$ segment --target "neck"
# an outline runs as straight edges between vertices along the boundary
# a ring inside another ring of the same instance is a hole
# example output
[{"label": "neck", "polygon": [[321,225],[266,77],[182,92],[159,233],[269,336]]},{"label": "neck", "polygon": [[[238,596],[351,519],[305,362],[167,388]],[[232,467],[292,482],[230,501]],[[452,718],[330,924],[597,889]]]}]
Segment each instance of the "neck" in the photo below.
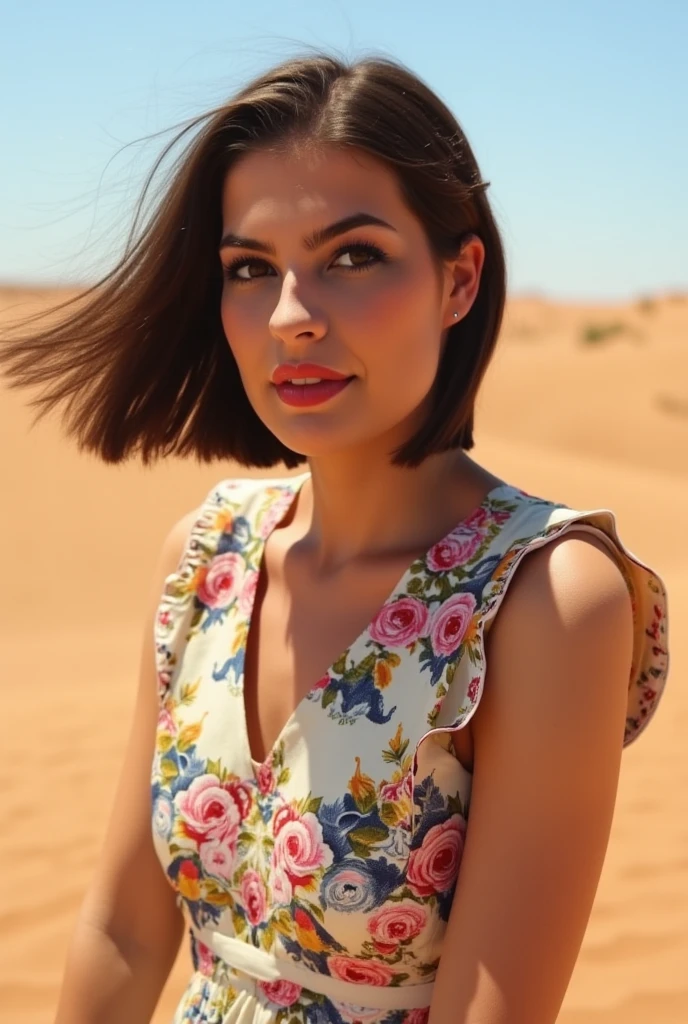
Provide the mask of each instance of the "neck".
[{"label": "neck", "polygon": [[391,465],[388,454],[376,459],[368,446],[365,455],[342,453],[333,456],[309,458],[310,476],[301,488],[291,526],[303,553],[308,555],[315,574],[326,576],[359,562],[410,557],[426,550],[483,501],[486,493],[502,481],[482,469],[462,451],[455,450],[430,456],[420,466],[411,468]]}]

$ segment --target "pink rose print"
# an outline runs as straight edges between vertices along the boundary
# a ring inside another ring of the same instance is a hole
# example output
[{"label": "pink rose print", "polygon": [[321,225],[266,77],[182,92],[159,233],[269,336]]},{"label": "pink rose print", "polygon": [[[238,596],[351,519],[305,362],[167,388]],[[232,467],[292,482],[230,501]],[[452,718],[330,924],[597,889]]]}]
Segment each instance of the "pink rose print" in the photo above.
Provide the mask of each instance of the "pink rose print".
[{"label": "pink rose print", "polygon": [[286,514],[294,497],[290,494],[286,493],[272,502],[266,510],[259,522],[258,531],[259,535],[262,539],[266,539],[281,520]]},{"label": "pink rose print", "polygon": [[264,795],[269,793],[273,790],[275,783],[275,779],[272,767],[271,761],[267,761],[259,766],[256,772],[256,779],[260,793]]},{"label": "pink rose print", "polygon": [[293,888],[290,880],[288,876],[281,866],[275,862],[274,851],[271,860],[271,868],[270,879],[272,896],[272,900],[275,904],[288,905],[291,903],[293,896]]},{"label": "pink rose print", "polygon": [[421,636],[426,634],[429,620],[429,613],[427,607],[414,597],[404,597],[384,605],[372,622],[369,632],[373,640],[381,644],[395,646],[408,646]]},{"label": "pink rose print", "polygon": [[254,869],[248,869],[242,877],[240,888],[242,903],[246,911],[248,919],[251,925],[256,926],[265,920],[267,904],[265,887],[261,876]]},{"label": "pink rose print", "polygon": [[214,557],[208,567],[205,576],[197,589],[198,599],[209,608],[224,608],[229,606],[238,595],[245,569],[245,564],[241,555],[235,552],[228,552]]},{"label": "pink rose print", "polygon": [[316,816],[311,812],[306,812],[297,819],[288,821],[282,825],[275,837],[275,843],[272,856],[276,864],[280,864],[293,885],[303,884],[317,870],[330,866],[333,859],[332,851],[323,841],[322,828]]},{"label": "pink rose print", "polygon": [[383,784],[380,788],[380,794],[381,802],[386,802],[395,803],[406,797],[412,797],[412,774],[409,770],[399,781]]},{"label": "pink rose print", "polygon": [[430,1007],[425,1008],[417,1008],[410,1011],[404,1019],[403,1024],[428,1024]]},{"label": "pink rose print", "polygon": [[332,976],[352,983],[385,986],[390,984],[394,976],[394,972],[387,966],[379,962],[354,958],[349,956],[337,954],[329,957],[327,963]]},{"label": "pink rose print", "polygon": [[480,677],[474,677],[471,681],[468,687],[467,691],[467,695],[469,700],[471,704],[475,704],[477,699],[480,682]]},{"label": "pink rose print", "polygon": [[272,823],[273,833],[275,837],[287,822],[299,820],[299,814],[291,805],[283,804],[274,815]]},{"label": "pink rose print", "polygon": [[171,683],[171,674],[166,671],[158,671],[158,692],[161,697],[164,696]]},{"label": "pink rose print", "polygon": [[246,784],[235,780],[225,783],[226,789],[236,804],[241,821],[245,819],[249,813],[252,803],[252,796],[249,788]]},{"label": "pink rose print", "polygon": [[167,705],[162,705],[158,715],[158,726],[159,730],[166,732],[172,735],[176,735],[176,724],[169,708]]},{"label": "pink rose print", "polygon": [[485,528],[494,518],[495,513],[489,509],[482,506],[474,511],[465,521],[462,525],[462,530],[472,529],[476,529],[480,530]]},{"label": "pink rose print", "polygon": [[272,982],[268,982],[258,981],[258,987],[271,1002],[282,1007],[287,1007],[292,1005],[300,998],[302,987],[296,983],[290,982],[284,979],[280,979]]},{"label": "pink rose print", "polygon": [[254,570],[248,570],[244,577],[238,597],[238,604],[242,615],[250,616],[253,606],[259,577],[259,573]]},{"label": "pink rose print", "polygon": [[447,656],[452,654],[460,645],[469,625],[476,606],[476,602],[474,596],[468,592],[454,595],[439,605],[433,617],[430,632],[432,647],[435,654]]},{"label": "pink rose print", "polygon": [[409,860],[407,875],[407,883],[414,894],[422,897],[449,890],[456,880],[463,850],[466,825],[465,821],[459,814],[454,814],[446,821],[432,827],[427,833],[420,848],[412,850]]},{"label": "pink rose print", "polygon": [[176,794],[175,801],[187,836],[199,843],[215,840],[232,844],[236,842],[240,817],[236,802],[226,788],[221,785],[216,775],[207,774],[194,779],[187,790]]},{"label": "pink rose print", "polygon": [[368,922],[368,929],[375,942],[390,948],[388,952],[392,952],[397,945],[420,934],[427,920],[427,913],[425,908],[413,903],[401,903],[384,907],[371,916]]},{"label": "pink rose print", "polygon": [[480,534],[473,531],[469,533],[456,531],[443,540],[437,543],[430,551],[428,555],[428,565],[434,571],[445,571],[466,563],[474,556],[482,541]]},{"label": "pink rose print", "polygon": [[201,844],[199,850],[199,855],[205,873],[221,878],[228,878],[232,875],[235,865],[236,843],[238,829],[236,833],[224,840],[212,839]]},{"label": "pink rose print", "polygon": [[198,969],[200,973],[206,976],[211,976],[214,968],[214,960],[212,951],[203,943],[196,938],[196,946],[198,958]]}]

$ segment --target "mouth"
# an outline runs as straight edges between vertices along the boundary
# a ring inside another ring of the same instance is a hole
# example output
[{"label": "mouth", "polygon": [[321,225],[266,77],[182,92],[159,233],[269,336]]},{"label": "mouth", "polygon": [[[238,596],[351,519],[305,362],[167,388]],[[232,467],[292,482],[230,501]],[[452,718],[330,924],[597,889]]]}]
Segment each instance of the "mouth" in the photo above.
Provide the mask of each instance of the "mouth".
[{"label": "mouth", "polygon": [[288,405],[301,407],[319,405],[334,398],[342,392],[355,380],[355,376],[337,378],[335,379],[308,377],[294,378],[274,385],[277,394],[281,401]]}]

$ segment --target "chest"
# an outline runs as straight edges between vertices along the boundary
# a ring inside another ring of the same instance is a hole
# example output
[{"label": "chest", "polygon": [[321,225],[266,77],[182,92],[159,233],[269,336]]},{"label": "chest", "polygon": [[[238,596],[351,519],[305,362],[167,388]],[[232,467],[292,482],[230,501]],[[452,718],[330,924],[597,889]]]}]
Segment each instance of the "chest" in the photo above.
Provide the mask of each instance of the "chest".
[{"label": "chest", "polygon": [[[286,559],[280,545],[265,550],[256,589],[245,650],[243,694],[247,731],[252,759],[262,763],[293,711],[331,667],[364,635],[407,568],[409,560],[389,562],[376,566],[368,564],[363,570],[351,570],[328,581],[315,581],[294,559]],[[469,725],[453,734],[454,752],[464,767],[472,771],[473,747]]]}]

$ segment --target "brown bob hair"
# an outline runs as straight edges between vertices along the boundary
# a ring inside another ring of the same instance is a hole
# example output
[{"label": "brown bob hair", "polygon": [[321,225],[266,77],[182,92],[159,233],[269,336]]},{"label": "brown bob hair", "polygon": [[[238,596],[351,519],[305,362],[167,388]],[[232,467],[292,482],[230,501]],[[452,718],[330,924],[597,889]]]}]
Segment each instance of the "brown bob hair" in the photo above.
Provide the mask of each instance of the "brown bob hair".
[{"label": "brown bob hair", "polygon": [[[145,465],[162,455],[195,456],[201,463],[226,458],[248,467],[299,466],[307,458],[282,444],[259,418],[249,402],[221,322],[222,267],[216,255],[222,231],[221,197],[223,181],[236,160],[249,149],[294,143],[356,147],[386,162],[398,177],[407,204],[425,228],[431,251],[438,261],[456,256],[467,236],[475,233],[484,243],[485,256],[478,293],[468,315],[451,327],[428,402],[429,416],[415,434],[393,453],[394,464],[415,466],[431,453],[455,448],[472,449],[475,397],[496,345],[506,301],[506,267],[502,243],[474,154],[455,117],[433,91],[401,63],[381,56],[351,62],[319,52],[312,56],[293,57],[258,76],[220,107],[190,120],[165,148],[146,179],[123,255],[112,270],[77,297],[13,323],[0,348],[0,365],[10,387],[48,386],[30,404],[39,408],[36,421],[57,404],[66,403],[65,428],[81,447],[114,464],[139,451]],[[198,125],[203,126],[174,163],[170,180],[150,218],[136,236],[141,211],[155,173],[170,150]],[[51,323],[33,326],[48,315]]]}]

